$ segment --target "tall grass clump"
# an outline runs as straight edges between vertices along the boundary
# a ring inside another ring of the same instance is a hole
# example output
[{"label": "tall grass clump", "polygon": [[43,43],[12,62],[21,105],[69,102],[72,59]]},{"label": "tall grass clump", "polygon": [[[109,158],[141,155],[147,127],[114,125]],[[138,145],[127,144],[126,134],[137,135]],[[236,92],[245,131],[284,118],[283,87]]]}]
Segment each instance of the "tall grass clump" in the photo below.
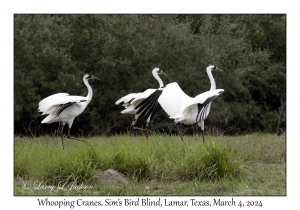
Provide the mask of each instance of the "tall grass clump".
[{"label": "tall grass clump", "polygon": [[49,183],[56,184],[62,183],[83,182],[88,183],[92,181],[93,177],[94,170],[97,166],[97,161],[96,154],[93,148],[83,145],[86,149],[70,148],[68,152],[60,154],[52,159],[54,164],[48,166],[44,169],[45,173],[45,178]]},{"label": "tall grass clump", "polygon": [[183,143],[178,136],[171,136],[153,135],[147,140],[142,137],[130,138],[132,137],[118,137],[114,140],[118,144],[113,148],[109,148],[113,154],[110,159],[111,163],[109,166],[137,180],[156,180],[177,181],[175,180],[190,181],[196,179],[202,181],[216,181],[225,178],[233,179],[237,178],[241,175],[240,158],[233,148],[228,149],[225,143],[210,141],[204,144],[196,136],[186,136]]},{"label": "tall grass clump", "polygon": [[118,171],[122,173],[131,179],[138,181],[145,180],[149,180],[151,176],[153,160],[146,143],[147,143],[147,139],[136,137],[132,137],[128,135],[116,135],[116,136],[105,138],[105,140],[97,143],[97,145],[93,145],[97,148],[98,156],[98,169],[103,171],[109,169],[113,169]]},{"label": "tall grass clump", "polygon": [[180,174],[180,180],[192,180],[196,179],[200,181],[215,181],[226,178],[231,179],[239,178],[241,174],[241,162],[238,157],[234,150],[228,150],[225,144],[218,142],[209,142],[205,144],[199,144],[193,147],[190,152],[190,155],[186,156],[186,158],[182,164],[182,166],[177,173]]},{"label": "tall grass clump", "polygon": [[89,182],[92,178],[94,169],[97,165],[96,154],[93,148],[80,143],[75,142],[75,144],[71,146],[67,144],[65,150],[62,150],[62,146],[52,138],[48,137],[42,137],[42,138],[26,140],[18,139],[15,142],[15,158],[14,175],[27,179],[31,179],[37,181],[41,181],[46,184],[54,184],[56,185],[64,183],[79,182]]}]

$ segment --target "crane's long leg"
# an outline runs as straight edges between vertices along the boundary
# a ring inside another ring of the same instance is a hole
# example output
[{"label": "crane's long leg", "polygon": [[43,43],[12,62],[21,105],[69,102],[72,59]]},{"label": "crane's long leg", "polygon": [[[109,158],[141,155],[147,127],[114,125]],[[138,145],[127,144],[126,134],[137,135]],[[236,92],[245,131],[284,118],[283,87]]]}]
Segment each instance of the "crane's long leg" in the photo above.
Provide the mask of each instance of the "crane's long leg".
[{"label": "crane's long leg", "polygon": [[131,134],[132,132],[135,137],[136,135],[135,129],[137,129],[134,125],[136,124],[137,118],[134,118],[131,124],[130,128]]},{"label": "crane's long leg", "polygon": [[203,143],[205,143],[204,134],[204,130],[202,130],[202,133]]},{"label": "crane's long leg", "polygon": [[205,143],[204,136],[204,121],[200,121],[202,122],[198,122],[198,124],[201,129],[202,133],[203,143]]},{"label": "crane's long leg", "polygon": [[[65,124],[66,123],[62,122],[60,132],[61,137],[62,141],[62,146],[64,150],[63,134],[63,129]],[[59,125],[60,127],[60,123],[59,121]]]},{"label": "crane's long leg", "polygon": [[59,120],[58,124],[57,135],[58,136],[60,132],[61,122]]},{"label": "crane's long leg", "polygon": [[136,123],[137,119],[135,117],[132,122],[131,126],[132,126],[133,128]]},{"label": "crane's long leg", "polygon": [[[203,140],[203,143],[205,143],[204,132],[204,130],[200,129],[200,132],[198,132],[198,135],[199,137],[202,136]],[[201,134],[199,133],[201,132]]]},{"label": "crane's long leg", "polygon": [[147,139],[149,136],[149,127],[148,129],[150,119],[148,119],[146,125],[145,129],[133,126],[136,124],[137,119],[140,115],[141,114],[137,115],[136,116],[133,120],[131,126],[133,129],[144,130],[145,131],[145,135]]},{"label": "crane's long leg", "polygon": [[145,135],[147,139],[149,136],[149,127],[148,129],[149,124],[147,122],[145,129]]},{"label": "crane's long leg", "polygon": [[148,130],[148,131],[150,130],[146,128],[144,129],[139,127],[135,127],[131,125],[132,128],[138,130],[144,130],[144,131]]},{"label": "crane's long leg", "polygon": [[[145,130],[147,129],[139,128],[140,127],[135,127],[135,125],[137,121],[137,117],[135,117],[132,122],[131,127],[131,128],[141,130]],[[140,115],[139,113],[138,117]]]},{"label": "crane's long leg", "polygon": [[[147,129],[147,125],[145,129],[138,127],[133,126],[135,125],[137,119],[135,117],[133,121],[132,120],[131,128],[138,130],[142,130],[147,131],[148,130],[149,132],[149,129]],[[148,124],[148,123],[147,122],[147,124]]]},{"label": "crane's long leg", "polygon": [[138,118],[134,118],[130,127],[134,129],[140,129],[142,128],[135,127],[135,126],[137,119]]},{"label": "crane's long leg", "polygon": [[177,124],[175,124],[177,128],[178,132],[178,134],[180,135],[182,142],[183,140],[183,139],[180,129]]},{"label": "crane's long leg", "polygon": [[70,128],[68,128],[68,133],[67,138],[75,140],[85,142],[83,143],[88,143],[84,140],[78,139],[70,136]]}]

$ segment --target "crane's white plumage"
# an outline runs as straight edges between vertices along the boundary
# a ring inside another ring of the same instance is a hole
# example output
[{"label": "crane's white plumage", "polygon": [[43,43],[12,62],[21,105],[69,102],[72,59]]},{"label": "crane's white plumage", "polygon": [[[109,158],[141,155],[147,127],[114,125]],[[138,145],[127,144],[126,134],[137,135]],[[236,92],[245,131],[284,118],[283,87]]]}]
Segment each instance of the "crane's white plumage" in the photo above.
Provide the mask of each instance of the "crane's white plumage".
[{"label": "crane's white plumage", "polygon": [[91,100],[93,95],[92,89],[88,82],[89,79],[100,79],[90,74],[85,74],[83,78],[83,83],[87,86],[88,90],[88,94],[86,97],[69,95],[68,93],[59,93],[49,96],[41,101],[36,111],[42,113],[42,115],[49,115],[40,123],[45,123],[49,124],[51,123],[58,122],[62,123],[61,129],[61,133],[62,143],[64,147],[63,140],[63,126],[67,123],[69,128],[68,131],[68,138],[75,139],[75,138],[70,137],[70,130],[72,126],[74,119],[83,112]]},{"label": "crane's white plumage", "polygon": [[59,98],[56,98],[56,101],[51,103],[51,104],[43,114],[48,114],[48,116],[40,123],[50,123],[62,121],[67,121],[68,119],[76,117],[82,113],[89,103],[91,99],[86,97],[78,96],[61,95]]},{"label": "crane's white plumage", "polygon": [[[198,95],[194,98],[187,95],[180,87],[176,82],[171,83],[162,87],[161,87],[154,92],[146,99],[136,107],[137,113],[141,113],[144,117],[145,115],[148,123],[151,118],[153,112],[159,107],[163,108],[166,113],[168,114],[171,119],[174,119],[175,123],[179,122],[187,125],[197,123],[201,128],[203,135],[204,127],[204,120],[209,114],[212,101],[221,94],[225,90],[221,89],[216,89],[216,85],[213,77],[211,71],[216,70],[223,71],[214,65],[209,65],[207,68],[207,73],[210,79],[211,85],[211,90]],[[203,138],[204,141],[204,135]]]},{"label": "crane's white plumage", "polygon": [[[146,91],[137,93],[131,93],[121,98],[114,103],[117,105],[121,104],[126,108],[122,111],[120,112],[123,114],[135,114],[135,117],[132,122],[132,126],[134,126],[141,113],[137,113],[138,111],[139,110],[135,108],[140,104],[153,93],[158,89],[147,89]],[[154,77],[159,83],[159,87],[163,87],[164,84],[159,76],[159,74],[163,74],[167,75],[159,68],[154,68],[152,71],[152,73]]]},{"label": "crane's white plumage", "polygon": [[136,114],[137,111],[135,109],[136,106],[146,98],[152,94],[156,89],[147,89],[146,91],[138,93],[131,93],[123,97],[117,101],[116,102],[115,104],[118,105],[123,102],[122,106],[123,106],[126,108],[122,111],[120,112],[123,114]]},{"label": "crane's white plumage", "polygon": [[182,113],[182,112],[184,108],[184,102],[187,102],[192,99],[192,98],[185,93],[176,82],[173,82],[160,89],[161,90],[163,91],[158,100],[159,103],[167,114],[170,116],[174,116],[178,114]]},{"label": "crane's white plumage", "polygon": [[193,124],[204,121],[208,115],[209,114],[212,101],[221,94],[225,90],[221,89],[218,89],[214,90],[208,91],[198,95],[194,98],[192,98],[184,103],[183,103],[181,107],[183,108],[180,114],[174,115],[170,115],[170,118],[175,120],[175,123],[179,122],[187,125],[192,124]]},{"label": "crane's white plumage", "polygon": [[56,104],[57,100],[61,99],[63,96],[67,96],[70,94],[66,93],[59,93],[57,94],[56,94],[49,96],[41,101],[40,100],[38,109],[40,113],[41,111],[42,115],[49,114],[51,113],[47,111],[50,107]]},{"label": "crane's white plumage", "polygon": [[[211,63],[206,69],[211,85],[210,91],[208,91],[198,95],[194,98],[189,98],[191,99],[184,98],[180,104],[179,102],[180,105],[177,110],[177,114],[174,114],[175,112],[170,113],[170,118],[175,120],[175,124],[179,122],[187,125],[197,123],[201,127],[203,138],[203,142],[204,140],[204,134],[203,136],[204,128],[204,121],[207,117],[210,111],[212,101],[221,94],[225,90],[221,89],[216,89],[216,84],[214,79],[212,75],[212,70],[220,71],[224,71]],[[165,101],[163,105],[163,103],[161,103],[162,108],[164,109],[164,104],[168,104]],[[177,90],[178,93],[181,90]],[[168,107],[165,108],[168,110]],[[166,110],[165,111],[168,113]]]}]

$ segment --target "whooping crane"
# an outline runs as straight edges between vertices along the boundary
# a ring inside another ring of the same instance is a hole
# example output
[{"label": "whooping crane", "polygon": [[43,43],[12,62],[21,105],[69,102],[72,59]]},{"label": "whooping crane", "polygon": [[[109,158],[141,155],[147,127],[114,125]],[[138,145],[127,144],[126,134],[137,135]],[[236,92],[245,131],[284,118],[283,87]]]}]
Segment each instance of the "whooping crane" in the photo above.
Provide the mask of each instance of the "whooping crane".
[{"label": "whooping crane", "polygon": [[[120,112],[123,114],[135,114],[135,116],[132,122],[131,126],[135,129],[141,129],[134,126],[136,125],[137,120],[140,116],[143,113],[137,113],[138,111],[138,109],[136,109],[136,105],[137,106],[149,96],[158,89],[147,89],[146,91],[137,93],[131,93],[121,98],[114,103],[117,105],[124,103],[121,105],[125,107],[126,108],[122,111]],[[152,70],[152,74],[154,77],[159,83],[159,88],[163,87],[164,85],[160,77],[159,78],[159,74],[163,74],[167,76],[168,75],[161,70],[161,69],[156,67]],[[156,111],[158,111],[160,107],[157,107]],[[148,132],[146,132],[146,138],[147,136],[148,138]],[[152,118],[154,115],[154,113],[152,113]],[[147,131],[148,128],[146,126],[146,131]]]},{"label": "whooping crane", "polygon": [[64,149],[63,132],[64,124],[68,123],[68,131],[67,138],[68,138],[85,142],[85,141],[80,139],[74,138],[70,136],[70,130],[72,126],[74,119],[83,112],[92,99],[93,93],[92,89],[88,82],[88,80],[92,79],[96,79],[101,80],[91,74],[85,74],[83,78],[83,83],[87,86],[88,90],[88,94],[86,97],[82,96],[71,96],[67,93],[59,93],[49,96],[41,101],[40,100],[39,105],[35,112],[41,112],[43,116],[45,114],[49,115],[40,123],[44,123],[51,124],[49,123],[59,122],[60,132],[62,143]]},{"label": "whooping crane", "polygon": [[[207,73],[209,77],[211,84],[211,90],[198,95],[193,98],[184,93],[178,84],[175,82],[168,84],[160,88],[154,92],[146,99],[135,108],[138,109],[137,114],[141,113],[146,116],[147,121],[146,128],[147,128],[149,123],[149,119],[147,119],[158,106],[163,108],[165,112],[169,115],[170,119],[174,119],[175,125],[179,122],[188,125],[197,123],[201,128],[203,140],[204,143],[204,121],[209,114],[212,101],[220,95],[225,90],[221,89],[216,89],[216,85],[213,77],[211,71],[213,70],[220,71],[224,71],[212,64],[207,67]],[[179,132],[182,140],[183,140],[182,136]]]}]

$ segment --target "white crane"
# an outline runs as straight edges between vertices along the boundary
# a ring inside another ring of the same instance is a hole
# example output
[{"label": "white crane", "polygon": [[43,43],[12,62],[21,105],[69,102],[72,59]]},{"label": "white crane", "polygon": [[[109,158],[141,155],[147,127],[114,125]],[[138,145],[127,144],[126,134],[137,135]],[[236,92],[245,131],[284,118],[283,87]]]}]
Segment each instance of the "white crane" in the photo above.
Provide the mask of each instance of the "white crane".
[{"label": "white crane", "polygon": [[50,124],[50,123],[59,122],[60,132],[62,143],[64,149],[63,132],[64,124],[68,123],[68,131],[67,138],[73,139],[85,142],[85,141],[80,139],[74,138],[70,136],[70,130],[72,126],[74,119],[83,112],[92,99],[93,93],[92,89],[88,82],[88,80],[92,79],[96,79],[101,80],[91,74],[85,74],[83,78],[83,83],[87,86],[88,90],[88,94],[86,97],[82,96],[71,96],[67,93],[59,93],[49,96],[41,101],[39,102],[39,106],[35,112],[41,112],[42,115],[49,114],[41,123],[45,123]]},{"label": "white crane", "polygon": [[[216,84],[211,72],[213,70],[220,71],[224,71],[212,64],[207,67],[207,73],[209,77],[211,84],[211,90],[200,94],[193,98],[184,93],[176,82],[171,83],[160,88],[154,92],[146,99],[136,107],[137,111],[137,114],[141,113],[146,117],[147,121],[146,127],[147,129],[149,121],[148,117],[150,116],[157,106],[161,106],[171,119],[174,119],[175,124],[179,122],[186,125],[193,124],[197,123],[201,128],[203,140],[204,143],[204,121],[209,114],[212,101],[221,94],[225,90],[221,89],[216,89]],[[182,135],[179,133],[182,139]]]},{"label": "white crane", "polygon": [[[158,89],[147,89],[146,91],[137,93],[131,93],[121,98],[114,103],[117,105],[124,103],[121,105],[125,107],[126,108],[122,111],[120,112],[123,114],[135,114],[135,116],[132,122],[131,126],[135,129],[141,129],[134,126],[136,125],[137,119],[140,117],[141,113],[137,113],[138,109],[137,111],[136,106],[137,106],[149,96]],[[156,67],[152,70],[152,74],[159,84],[159,88],[162,88],[164,85],[160,77],[159,78],[159,74],[162,74],[167,75],[161,69]],[[160,107],[159,108],[158,106],[156,111],[158,111]],[[154,112],[152,115],[153,118],[154,114]],[[148,137],[148,135],[145,136]]]}]

